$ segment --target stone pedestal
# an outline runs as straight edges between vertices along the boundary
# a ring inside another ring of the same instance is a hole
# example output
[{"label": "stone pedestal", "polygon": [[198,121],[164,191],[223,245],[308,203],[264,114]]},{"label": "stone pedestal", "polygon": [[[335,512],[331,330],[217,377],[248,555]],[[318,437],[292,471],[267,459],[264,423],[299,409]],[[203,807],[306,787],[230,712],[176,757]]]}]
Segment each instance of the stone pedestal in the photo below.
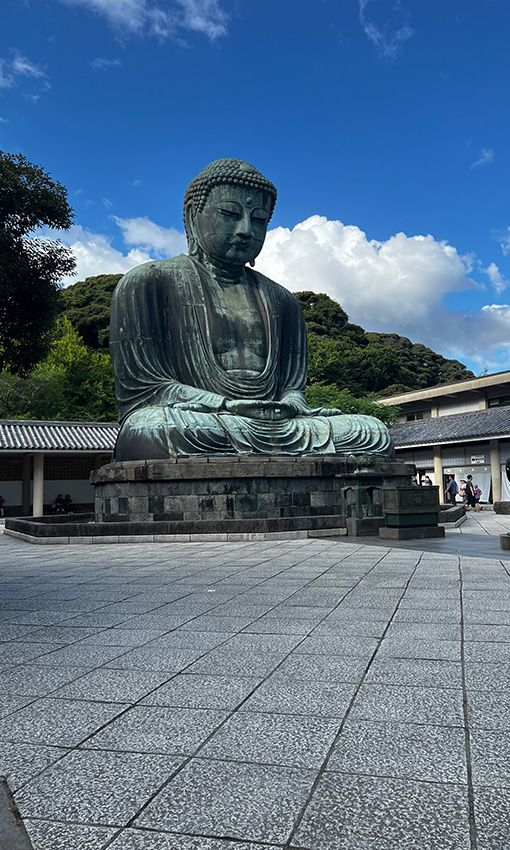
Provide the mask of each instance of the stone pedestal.
[{"label": "stone pedestal", "polygon": [[394,540],[407,540],[433,538],[445,538],[445,530],[443,526],[415,526],[413,527],[381,527],[379,530],[379,536],[381,539]]},{"label": "stone pedestal", "polygon": [[[406,485],[410,482],[411,469],[402,462],[378,456],[311,456],[301,457],[242,455],[226,456],[184,457],[162,461],[135,461],[109,464],[91,473],[91,481],[95,488],[95,520],[99,525],[117,523],[132,527],[131,533],[143,533],[150,523],[164,524],[167,533],[187,534],[192,533],[238,533],[338,529],[340,534],[346,528],[348,519],[371,520],[369,533],[376,533],[380,523],[373,521],[374,505],[380,505],[382,486]],[[356,533],[356,523],[349,523],[352,532]],[[363,499],[359,494],[360,489],[366,493]],[[355,495],[349,500],[350,490]]]}]

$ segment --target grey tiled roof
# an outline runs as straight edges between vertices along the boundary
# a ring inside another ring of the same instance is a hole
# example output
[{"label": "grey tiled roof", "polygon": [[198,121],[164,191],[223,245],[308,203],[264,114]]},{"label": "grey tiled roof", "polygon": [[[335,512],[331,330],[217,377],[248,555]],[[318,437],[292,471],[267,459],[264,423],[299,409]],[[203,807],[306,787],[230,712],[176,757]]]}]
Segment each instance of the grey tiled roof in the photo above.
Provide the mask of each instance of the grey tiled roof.
[{"label": "grey tiled roof", "polygon": [[456,442],[480,438],[487,438],[506,435],[510,438],[510,407],[499,407],[490,409],[470,411],[453,415],[396,424],[389,429],[397,448],[414,445],[426,445]]},{"label": "grey tiled roof", "polygon": [[119,426],[115,423],[100,423],[16,420],[0,420],[0,451],[63,451],[90,450],[110,452],[115,444]]}]

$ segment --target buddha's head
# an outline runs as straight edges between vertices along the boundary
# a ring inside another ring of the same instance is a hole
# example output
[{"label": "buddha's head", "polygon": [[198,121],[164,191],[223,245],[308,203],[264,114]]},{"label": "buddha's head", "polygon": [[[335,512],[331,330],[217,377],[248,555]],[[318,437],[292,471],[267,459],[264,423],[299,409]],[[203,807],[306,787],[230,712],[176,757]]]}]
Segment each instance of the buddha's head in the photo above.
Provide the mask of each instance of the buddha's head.
[{"label": "buddha's head", "polygon": [[184,221],[188,242],[189,254],[194,255],[203,255],[217,261],[234,265],[244,265],[248,262],[253,262],[262,249],[268,224],[273,212],[277,194],[275,186],[249,163],[235,159],[221,159],[211,163],[191,181],[186,191],[184,201]]}]

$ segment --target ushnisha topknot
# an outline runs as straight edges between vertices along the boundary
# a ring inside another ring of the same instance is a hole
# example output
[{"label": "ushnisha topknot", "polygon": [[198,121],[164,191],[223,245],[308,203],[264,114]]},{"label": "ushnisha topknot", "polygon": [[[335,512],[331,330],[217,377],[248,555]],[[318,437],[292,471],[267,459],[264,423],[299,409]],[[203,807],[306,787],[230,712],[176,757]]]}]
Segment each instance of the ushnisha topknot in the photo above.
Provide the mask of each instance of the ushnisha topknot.
[{"label": "ushnisha topknot", "polygon": [[277,196],[277,188],[250,163],[237,159],[225,158],[214,161],[206,166],[189,184],[186,190],[184,198],[184,224],[187,233],[186,216],[186,209],[190,201],[193,203],[195,211],[202,212],[210,190],[216,185],[225,184],[240,185],[249,188],[255,188],[268,193],[272,201],[271,206],[270,219],[274,210]]}]

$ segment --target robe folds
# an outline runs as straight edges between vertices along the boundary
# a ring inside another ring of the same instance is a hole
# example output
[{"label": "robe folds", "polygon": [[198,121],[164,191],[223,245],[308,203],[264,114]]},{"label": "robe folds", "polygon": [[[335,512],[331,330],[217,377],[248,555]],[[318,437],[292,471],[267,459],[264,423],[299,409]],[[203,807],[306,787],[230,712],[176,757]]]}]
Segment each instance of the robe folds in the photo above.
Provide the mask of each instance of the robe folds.
[{"label": "robe folds", "polygon": [[[178,455],[254,453],[295,455],[310,454],[355,454],[364,453],[393,454],[393,448],[386,426],[374,417],[353,415],[321,416],[310,411],[304,396],[307,373],[307,350],[306,327],[300,305],[289,291],[256,271],[245,269],[258,301],[267,341],[266,366],[260,374],[243,375],[225,370],[215,357],[208,316],[214,307],[214,284],[206,270],[188,256],[182,255],[174,258],[146,263],[127,273],[116,286],[111,309],[110,342],[121,426],[115,451],[115,460],[159,459]],[[292,402],[301,411],[295,418],[273,421],[243,417],[222,410],[225,400],[244,399]],[[208,412],[192,411],[174,407],[180,401],[204,405]]]}]

